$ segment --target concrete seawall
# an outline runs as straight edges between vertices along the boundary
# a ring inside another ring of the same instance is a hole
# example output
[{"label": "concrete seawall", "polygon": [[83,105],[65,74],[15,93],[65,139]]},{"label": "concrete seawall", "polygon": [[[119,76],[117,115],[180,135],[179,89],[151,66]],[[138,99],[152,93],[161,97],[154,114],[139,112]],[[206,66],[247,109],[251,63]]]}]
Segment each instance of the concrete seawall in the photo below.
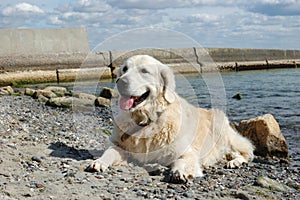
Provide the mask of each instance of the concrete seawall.
[{"label": "concrete seawall", "polygon": [[59,69],[79,67],[89,51],[88,39],[86,30],[82,28],[70,28],[66,29],[4,29],[0,30],[0,42],[1,46],[0,51],[0,71],[11,72],[21,70],[40,70]]},{"label": "concrete seawall", "polygon": [[111,78],[115,76],[115,69],[119,67],[128,57],[138,54],[147,54],[152,56],[171,67],[177,73],[185,73],[234,70],[237,71],[246,70],[280,68],[287,67],[292,68],[299,67],[300,63],[300,50],[283,50],[261,49],[242,49],[220,48],[210,48],[204,49],[192,47],[188,48],[168,49],[143,49],[132,51],[105,51],[89,52],[88,38],[86,29],[80,28],[72,28],[70,29],[34,29],[0,30],[0,84],[5,85],[13,83],[25,83],[67,81],[74,81],[79,73],[81,79],[85,79],[94,78],[102,74],[101,78]]}]

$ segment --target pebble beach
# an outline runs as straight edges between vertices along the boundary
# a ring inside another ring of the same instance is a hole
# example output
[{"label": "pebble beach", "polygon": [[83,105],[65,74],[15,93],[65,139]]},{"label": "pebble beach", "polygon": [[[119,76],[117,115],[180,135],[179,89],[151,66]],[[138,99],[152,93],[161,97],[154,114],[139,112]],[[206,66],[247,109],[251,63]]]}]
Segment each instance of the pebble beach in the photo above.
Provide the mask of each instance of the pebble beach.
[{"label": "pebble beach", "polygon": [[127,166],[116,166],[103,173],[97,172],[86,172],[86,168],[92,160],[100,156],[108,145],[109,134],[112,130],[112,116],[110,108],[96,108],[92,111],[86,112],[75,111],[70,108],[56,108],[48,106],[28,96],[0,96],[0,199],[142,199],[300,199],[300,165],[290,164],[297,155],[290,153],[290,159],[268,158],[256,157],[252,162],[237,169],[226,169],[223,162],[204,170],[205,176],[183,184],[172,184],[167,182],[168,169],[163,168],[155,174],[150,174],[144,169],[134,164]]}]

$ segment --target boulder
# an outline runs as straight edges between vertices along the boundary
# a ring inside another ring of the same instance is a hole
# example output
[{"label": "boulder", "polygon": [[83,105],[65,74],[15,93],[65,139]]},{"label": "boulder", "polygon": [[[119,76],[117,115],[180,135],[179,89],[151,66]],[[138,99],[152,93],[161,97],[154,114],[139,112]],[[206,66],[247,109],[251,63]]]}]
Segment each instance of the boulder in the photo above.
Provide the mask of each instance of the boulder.
[{"label": "boulder", "polygon": [[33,97],[33,96],[36,91],[36,90],[30,88],[26,88],[24,93],[25,95]]},{"label": "boulder", "polygon": [[48,99],[52,98],[56,98],[57,96],[55,93],[50,90],[36,90],[33,95],[32,97],[36,99],[38,99],[39,95],[43,95],[43,96],[48,98]]},{"label": "boulder", "polygon": [[101,91],[99,96],[107,99],[116,98],[118,97],[118,94],[114,89],[106,87],[103,87]]},{"label": "boulder", "polygon": [[45,90],[51,91],[57,95],[57,97],[61,97],[66,95],[71,93],[64,87],[54,86],[49,86],[44,89]]},{"label": "boulder", "polygon": [[94,101],[95,101],[97,97],[95,95],[84,93],[76,93],[72,96],[74,97],[85,100]]},{"label": "boulder", "polygon": [[41,94],[38,96],[38,100],[41,102],[46,103],[49,99]]},{"label": "boulder", "polygon": [[14,91],[12,87],[10,86],[4,86],[6,87],[1,87],[0,90],[0,95],[10,95],[14,94]]},{"label": "boulder", "polygon": [[274,156],[282,158],[288,158],[288,148],[287,143],[280,129],[279,125],[275,119],[270,113],[265,115],[261,116],[247,120],[243,120],[235,127],[240,133],[251,140],[254,144],[256,148],[254,153],[259,156],[270,157]]},{"label": "boulder", "polygon": [[256,184],[262,187],[277,191],[282,192],[286,192],[293,191],[293,189],[288,186],[281,183],[273,179],[269,178],[266,176],[261,176],[256,179]]},{"label": "boulder", "polygon": [[74,100],[74,104],[76,107],[85,106],[93,106],[95,105],[95,101],[97,97],[95,95],[83,93],[77,93],[73,95],[75,102]]},{"label": "boulder", "polygon": [[95,101],[91,101],[90,99],[82,99],[75,97],[55,97],[57,98],[52,98],[47,101],[46,104],[47,105],[55,107],[59,107],[68,108],[72,107],[77,110],[80,109],[84,109],[87,107],[94,107]]},{"label": "boulder", "polygon": [[102,107],[110,107],[111,105],[111,101],[109,99],[102,97],[98,97],[95,102],[95,106]]},{"label": "boulder", "polygon": [[55,97],[57,98],[52,98],[47,101],[46,104],[46,105],[56,107],[61,107],[68,108],[72,107],[73,103],[73,97]]},{"label": "boulder", "polygon": [[243,97],[244,96],[240,93],[238,93],[233,96],[231,97],[234,99],[241,100]]}]

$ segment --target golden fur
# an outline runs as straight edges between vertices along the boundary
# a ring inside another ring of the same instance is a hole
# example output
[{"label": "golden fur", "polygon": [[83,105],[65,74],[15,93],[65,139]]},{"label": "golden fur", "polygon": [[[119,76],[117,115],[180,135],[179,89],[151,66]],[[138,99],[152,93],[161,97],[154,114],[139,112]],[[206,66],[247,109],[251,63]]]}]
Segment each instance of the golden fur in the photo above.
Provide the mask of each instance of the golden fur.
[{"label": "golden fur", "polygon": [[[146,100],[136,107],[125,111],[121,110],[114,119],[115,127],[114,131],[110,139],[112,143],[108,150],[98,159],[93,162],[89,167],[97,171],[102,171],[106,170],[108,166],[119,164],[127,160],[129,156],[142,163],[156,163],[172,167],[171,171],[174,175],[172,181],[177,182],[185,181],[190,178],[202,176],[202,166],[210,166],[230,155],[231,159],[227,163],[228,167],[233,168],[238,166],[245,162],[252,160],[254,148],[250,141],[232,129],[227,118],[223,112],[215,109],[208,110],[194,107],[175,93],[175,83],[173,73],[169,68],[153,58],[145,55],[139,55],[129,58],[118,71],[118,80],[117,84],[120,95],[127,96],[140,93],[141,94],[146,90],[150,90],[150,93]],[[141,69],[148,74],[139,74]],[[142,76],[135,80],[137,76]]]}]

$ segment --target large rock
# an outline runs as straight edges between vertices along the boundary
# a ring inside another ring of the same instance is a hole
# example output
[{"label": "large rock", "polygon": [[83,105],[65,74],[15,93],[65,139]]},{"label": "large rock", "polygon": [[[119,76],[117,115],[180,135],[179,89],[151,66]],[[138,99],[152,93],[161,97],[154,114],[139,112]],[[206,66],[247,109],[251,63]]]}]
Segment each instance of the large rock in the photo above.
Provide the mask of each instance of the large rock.
[{"label": "large rock", "polygon": [[270,189],[281,192],[286,192],[293,191],[293,189],[273,179],[269,178],[266,176],[261,176],[256,179],[256,184],[262,187]]},{"label": "large rock", "polygon": [[86,110],[86,108],[94,107],[95,101],[91,101],[90,99],[83,99],[75,97],[55,97],[57,98],[52,98],[47,101],[46,104],[47,105],[55,107],[61,107],[68,108],[73,107],[73,109],[77,110],[79,109]]},{"label": "large rock", "polygon": [[73,97],[55,97],[57,98],[52,98],[47,101],[46,104],[47,105],[55,107],[62,107],[67,108],[72,107],[73,103]]},{"label": "large rock", "polygon": [[54,93],[59,97],[65,96],[66,94],[70,94],[70,93],[65,87],[53,86],[49,86],[44,89],[45,90],[52,91]]},{"label": "large rock", "polygon": [[107,99],[116,98],[118,97],[118,94],[114,89],[106,87],[103,87],[101,91],[99,96]]},{"label": "large rock", "polygon": [[102,107],[110,107],[111,105],[111,101],[109,99],[102,97],[98,97],[95,102],[95,106]]},{"label": "large rock", "polygon": [[[97,97],[95,95],[84,93],[77,93],[73,95],[75,101],[74,102],[73,104],[77,107],[84,106],[93,106],[95,105],[95,101]],[[77,101],[75,98],[79,98],[78,99]]]},{"label": "large rock", "polygon": [[47,98],[49,99],[52,98],[56,98],[57,96],[55,93],[50,90],[42,90],[38,89],[40,90],[36,90],[33,95],[32,97],[36,99],[38,99],[39,96],[42,95]]},{"label": "large rock", "polygon": [[26,88],[24,93],[25,95],[33,97],[33,96],[36,91],[36,90],[30,88]]},{"label": "large rock", "polygon": [[288,148],[287,143],[280,129],[279,125],[275,119],[270,113],[259,117],[241,121],[236,128],[241,134],[250,139],[251,139],[256,147],[255,154],[261,156],[266,156],[264,157],[271,156],[281,157],[285,158],[288,157]]},{"label": "large rock", "polygon": [[12,87],[10,86],[4,86],[6,87],[1,87],[0,90],[0,95],[10,95],[14,94],[14,91]]}]

